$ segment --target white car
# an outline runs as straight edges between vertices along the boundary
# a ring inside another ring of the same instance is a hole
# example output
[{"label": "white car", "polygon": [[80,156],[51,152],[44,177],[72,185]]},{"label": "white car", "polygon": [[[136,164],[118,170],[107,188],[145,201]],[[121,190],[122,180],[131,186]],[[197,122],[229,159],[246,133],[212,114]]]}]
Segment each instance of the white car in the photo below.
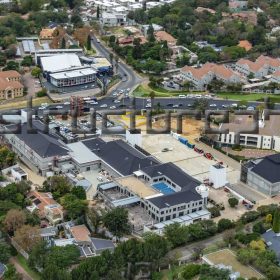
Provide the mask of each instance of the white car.
[{"label": "white car", "polygon": [[224,104],[221,106],[224,108],[228,108],[228,105]]},{"label": "white car", "polygon": [[94,101],[92,101],[88,104],[93,105],[98,105],[98,102]]},{"label": "white car", "polygon": [[151,99],[149,98],[145,100],[148,102],[151,102]]},{"label": "white car", "polygon": [[40,106],[45,108],[48,107],[48,103],[41,103],[41,105]]},{"label": "white car", "polygon": [[173,108],[178,108],[179,106],[180,105],[177,104],[173,105]]},{"label": "white car", "polygon": [[252,111],[256,109],[252,106],[248,106],[250,107],[247,107],[247,110]]},{"label": "white car", "polygon": [[215,104],[210,104],[209,107],[217,107],[217,105]]},{"label": "white car", "polygon": [[182,98],[186,98],[186,95],[180,95],[177,97]]},{"label": "white car", "polygon": [[151,104],[149,103],[145,106],[147,108],[151,108]]},{"label": "white car", "polygon": [[197,95],[194,96],[197,98],[202,98],[202,96],[197,94]]},{"label": "white car", "polygon": [[116,109],[116,106],[110,106],[110,109]]},{"label": "white car", "polygon": [[132,89],[129,88],[127,88],[127,92],[128,92]]},{"label": "white car", "polygon": [[238,107],[238,104],[237,103],[233,103],[232,105],[231,103],[231,107],[236,108]]},{"label": "white car", "polygon": [[118,100],[114,100],[114,103],[120,103],[122,101]]},{"label": "white car", "polygon": [[106,104],[104,104],[99,107],[101,108],[107,108],[109,106]]},{"label": "white car", "polygon": [[63,109],[63,106],[59,105],[55,107],[57,108],[55,109]]},{"label": "white car", "polygon": [[70,105],[70,102],[64,102],[64,105]]}]

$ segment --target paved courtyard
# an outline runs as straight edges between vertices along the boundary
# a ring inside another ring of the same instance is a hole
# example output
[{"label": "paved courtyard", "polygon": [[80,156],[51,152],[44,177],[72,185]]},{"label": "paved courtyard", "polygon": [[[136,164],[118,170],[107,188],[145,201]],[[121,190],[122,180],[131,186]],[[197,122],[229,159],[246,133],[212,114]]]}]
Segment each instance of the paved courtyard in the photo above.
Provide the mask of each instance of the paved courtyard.
[{"label": "paved courtyard", "polygon": [[[225,164],[224,157],[222,160],[218,158],[213,160],[209,160],[202,155],[189,148],[178,141],[169,135],[160,134],[158,135],[143,135],[143,148],[163,162],[172,162],[184,170],[189,174],[193,176],[199,180],[203,180],[209,178],[209,167],[219,161],[223,161]],[[236,183],[239,178],[239,162],[233,167],[227,164],[227,171],[228,181],[231,183]],[[211,148],[205,147],[203,151],[212,152]],[[170,150],[166,152],[161,152],[164,148],[168,148]]]}]

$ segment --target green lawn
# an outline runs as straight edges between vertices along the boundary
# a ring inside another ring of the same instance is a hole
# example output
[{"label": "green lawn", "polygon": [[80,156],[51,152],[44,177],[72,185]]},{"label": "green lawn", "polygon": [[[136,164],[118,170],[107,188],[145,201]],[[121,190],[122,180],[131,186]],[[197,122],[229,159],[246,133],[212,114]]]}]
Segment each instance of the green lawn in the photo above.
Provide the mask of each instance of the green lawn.
[{"label": "green lawn", "polygon": [[151,91],[155,92],[155,96],[158,97],[175,97],[179,95],[186,94],[190,93],[191,92],[175,91],[170,91],[163,88],[160,88],[156,87],[152,88],[146,85],[140,85],[134,90],[133,95],[137,97],[148,97]]},{"label": "green lawn", "polygon": [[25,258],[20,254],[18,254],[16,258],[17,258],[17,259],[20,264],[32,278],[34,280],[40,280],[40,275],[34,271],[29,267]]},{"label": "green lawn", "polygon": [[[219,97],[226,99],[229,99],[243,101],[262,101],[264,97],[268,97],[272,98],[273,101],[278,102],[280,101],[280,97],[279,97],[273,95],[258,93],[247,94],[235,93],[217,93],[216,95]],[[276,101],[277,100],[279,101]]]}]

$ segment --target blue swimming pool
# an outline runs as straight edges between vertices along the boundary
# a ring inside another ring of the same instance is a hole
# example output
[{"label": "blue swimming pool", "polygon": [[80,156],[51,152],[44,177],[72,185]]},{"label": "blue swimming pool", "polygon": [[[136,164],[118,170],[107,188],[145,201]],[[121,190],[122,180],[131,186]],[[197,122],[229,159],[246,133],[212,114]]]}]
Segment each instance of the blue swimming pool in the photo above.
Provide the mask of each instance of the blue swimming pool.
[{"label": "blue swimming pool", "polygon": [[156,183],[152,185],[153,187],[159,191],[164,194],[170,194],[176,192],[172,189],[166,184],[162,182],[158,182],[160,183]]}]

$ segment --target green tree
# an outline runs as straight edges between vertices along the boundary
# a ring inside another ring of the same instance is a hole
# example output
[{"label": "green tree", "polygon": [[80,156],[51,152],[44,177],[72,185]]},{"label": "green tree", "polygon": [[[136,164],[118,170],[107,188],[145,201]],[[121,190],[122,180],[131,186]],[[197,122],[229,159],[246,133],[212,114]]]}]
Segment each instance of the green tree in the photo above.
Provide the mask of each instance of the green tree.
[{"label": "green tree", "polygon": [[280,231],[280,212],[279,208],[277,208],[274,213],[273,218],[273,223],[272,228],[275,233],[279,233]]},{"label": "green tree", "polygon": [[75,195],[78,198],[82,200],[85,200],[86,198],[86,193],[83,187],[81,186],[76,186],[71,189],[71,194]]},{"label": "green tree", "polygon": [[234,224],[231,220],[223,218],[224,219],[220,219],[218,222],[218,232],[221,232],[228,229],[232,228],[234,225]]},{"label": "green tree", "polygon": [[271,223],[272,221],[272,215],[271,214],[267,214],[265,218],[265,222],[267,223]]},{"label": "green tree", "polygon": [[31,72],[31,75],[34,77],[38,78],[42,72],[40,68],[38,67],[34,67]]},{"label": "green tree", "polygon": [[100,8],[98,4],[96,14],[97,19],[101,18],[100,17]]},{"label": "green tree", "polygon": [[101,210],[91,207],[92,208],[88,208],[87,216],[89,220],[89,221],[93,227],[94,228],[94,232],[97,233],[98,231],[98,229],[102,221],[102,215],[100,213]]},{"label": "green tree", "polygon": [[202,265],[200,269],[200,275],[199,279],[202,280],[222,280],[229,279],[230,271],[225,269],[219,269],[215,267],[211,267],[207,265]]},{"label": "green tree", "polygon": [[[53,264],[55,265],[48,265],[42,272],[42,279],[45,280],[71,280],[71,276],[68,271],[64,269],[60,269],[57,265]],[[94,279],[98,279],[96,278],[91,278]]]},{"label": "green tree", "polygon": [[234,197],[232,197],[228,199],[228,204],[229,202],[230,207],[234,208],[235,207],[238,205],[238,199]]},{"label": "green tree", "polygon": [[92,49],[91,44],[91,38],[90,33],[87,38],[87,50],[91,50]]},{"label": "green tree", "polygon": [[18,273],[17,272],[15,268],[12,264],[7,264],[7,270],[4,275],[3,279],[6,280],[21,280],[22,278],[20,274]]},{"label": "green tree", "polygon": [[168,243],[166,239],[165,238],[153,233],[147,233],[142,237],[144,238],[143,251],[144,255],[144,259],[154,264],[156,269],[159,267],[160,261],[167,253],[168,251]]},{"label": "green tree", "polygon": [[41,240],[41,241],[36,244],[35,245],[32,249],[30,254],[29,255],[28,263],[30,267],[34,269],[39,270],[43,269],[46,263],[47,256],[49,252],[49,248],[47,244],[47,242]]},{"label": "green tree", "polygon": [[183,278],[183,279],[187,280],[191,280],[192,279],[200,273],[200,271],[201,265],[197,264],[189,264],[185,266],[184,266],[182,270],[181,274]]},{"label": "green tree", "polygon": [[4,71],[12,70],[19,71],[19,63],[14,61],[8,61],[6,65],[7,66],[3,68],[3,72]]},{"label": "green tree", "polygon": [[122,237],[125,234],[129,234],[131,230],[128,219],[128,213],[127,209],[118,207],[106,213],[103,218],[103,222],[105,226],[112,234],[118,238]]},{"label": "green tree", "polygon": [[11,248],[6,242],[2,241],[0,241],[0,262],[6,264],[11,256]]},{"label": "green tree", "polygon": [[33,65],[34,63],[32,56],[25,56],[22,61],[21,64],[23,66],[27,66],[29,67]]},{"label": "green tree", "polygon": [[68,245],[64,247],[59,247],[55,246],[51,248],[48,254],[47,261],[47,266],[51,265],[55,265],[59,267],[61,269],[67,268],[71,265],[77,263],[80,256],[80,252],[77,246],[75,245]]},{"label": "green tree", "polygon": [[83,215],[84,214],[87,207],[87,202],[82,200],[81,200],[74,195],[72,194],[67,194],[61,198],[61,203],[65,210],[67,211],[67,215],[70,219],[74,219],[79,217]]},{"label": "green tree", "polygon": [[57,199],[70,192],[71,186],[66,177],[62,176],[54,175],[56,176],[48,177],[43,183],[43,190],[48,192],[52,192],[53,195],[55,199]]},{"label": "green tree", "polygon": [[153,24],[151,24],[148,29],[147,31],[147,35],[148,41],[152,43],[153,42],[155,42],[154,29],[152,25]]},{"label": "green tree", "polygon": [[178,223],[175,223],[165,226],[164,230],[164,234],[167,239],[172,245],[174,248],[184,244],[187,242],[188,232],[188,228],[185,226]]}]

